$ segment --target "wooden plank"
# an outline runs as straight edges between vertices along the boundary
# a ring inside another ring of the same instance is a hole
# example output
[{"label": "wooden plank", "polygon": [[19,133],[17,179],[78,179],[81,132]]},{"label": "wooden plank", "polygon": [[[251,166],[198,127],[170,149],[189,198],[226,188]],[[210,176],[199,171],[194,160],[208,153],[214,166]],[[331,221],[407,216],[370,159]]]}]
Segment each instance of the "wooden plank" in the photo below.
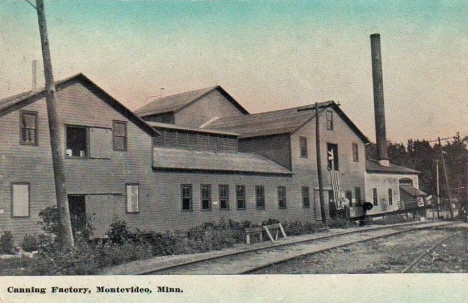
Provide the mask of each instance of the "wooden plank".
[{"label": "wooden plank", "polygon": [[268,226],[263,226],[263,227],[267,233],[268,236],[272,242],[276,242],[275,241],[272,236],[268,228],[266,227]]}]

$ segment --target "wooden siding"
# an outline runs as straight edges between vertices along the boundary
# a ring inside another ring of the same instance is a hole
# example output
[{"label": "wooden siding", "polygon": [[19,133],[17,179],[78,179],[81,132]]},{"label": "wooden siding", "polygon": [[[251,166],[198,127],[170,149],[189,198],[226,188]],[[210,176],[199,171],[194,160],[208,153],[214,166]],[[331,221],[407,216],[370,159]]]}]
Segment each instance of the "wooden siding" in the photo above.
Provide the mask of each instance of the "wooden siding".
[{"label": "wooden siding", "polygon": [[[16,241],[22,240],[24,234],[34,234],[41,231],[40,226],[36,223],[40,220],[38,213],[45,208],[56,204],[56,200],[51,155],[49,131],[45,100],[40,100],[21,109],[25,110],[36,111],[38,114],[38,145],[20,145],[20,111],[14,111],[0,117],[0,228],[0,232],[7,231],[12,231]],[[12,218],[11,209],[11,183],[26,182],[30,184],[30,218]]]},{"label": "wooden siding", "polygon": [[[365,201],[372,203],[373,199],[373,188],[377,189],[378,206],[374,206],[372,210],[368,211],[369,214],[375,214],[390,211],[398,210],[401,203],[401,195],[399,185],[399,179],[409,179],[413,180],[413,186],[418,189],[418,176],[414,174],[410,174],[406,175],[402,174],[374,173],[365,173]],[[384,199],[388,202],[388,188],[392,189],[393,197],[393,205],[388,207],[387,209],[382,208]]]},{"label": "wooden siding", "polygon": [[290,138],[289,134],[281,134],[279,135],[270,136],[264,137],[259,137],[248,139],[239,140],[239,151],[243,152],[256,153],[261,155],[277,163],[282,166],[287,168],[291,171],[291,153]]},{"label": "wooden siding", "polygon": [[242,115],[244,114],[216,89],[199,100],[188,106],[182,109],[175,114],[175,124],[190,127],[198,127],[215,117],[226,117]]},{"label": "wooden siding", "polygon": [[[260,223],[271,218],[279,219],[283,222],[292,221],[315,222],[314,207],[303,208],[301,187],[294,187],[292,177],[243,175],[198,173],[155,171],[155,189],[159,194],[159,203],[155,204],[153,224],[157,231],[174,230],[182,230],[199,225],[205,222],[218,222],[222,219],[226,220],[230,219],[238,222],[249,221],[256,223]],[[200,184],[210,184],[212,189],[212,211],[201,211]],[[181,184],[191,184],[193,189],[192,196],[192,211],[182,211],[181,190]],[[246,191],[246,210],[238,210],[236,206],[236,185],[245,185]],[[220,210],[219,189],[220,184],[229,185],[229,210]],[[258,184],[265,187],[265,210],[257,210],[255,202],[255,188]],[[278,186],[286,186],[287,209],[278,209]],[[313,196],[311,192],[311,202]]]}]

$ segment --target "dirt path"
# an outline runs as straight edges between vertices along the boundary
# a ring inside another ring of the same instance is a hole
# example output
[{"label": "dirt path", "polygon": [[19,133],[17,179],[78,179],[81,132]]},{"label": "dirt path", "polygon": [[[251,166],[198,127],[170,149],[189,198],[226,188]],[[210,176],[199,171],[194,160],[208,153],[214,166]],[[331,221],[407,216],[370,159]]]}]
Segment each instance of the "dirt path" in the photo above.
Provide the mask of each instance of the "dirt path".
[{"label": "dirt path", "polygon": [[[330,274],[357,273],[361,274],[366,273],[396,273],[400,272],[413,260],[419,255],[423,253],[433,245],[445,237],[456,232],[455,230],[443,230],[431,229],[429,230],[421,230],[356,244],[300,258],[266,268],[255,272],[255,274]],[[460,261],[442,269],[440,267],[428,267],[426,272],[467,272],[466,266]],[[457,260],[466,259],[466,235],[463,242],[465,250],[458,249],[460,255]],[[450,247],[456,247],[460,248],[463,244],[454,245],[460,242],[460,237],[455,237],[450,242]],[[444,260],[450,259],[447,255]],[[446,252],[449,255],[454,253]]]}]

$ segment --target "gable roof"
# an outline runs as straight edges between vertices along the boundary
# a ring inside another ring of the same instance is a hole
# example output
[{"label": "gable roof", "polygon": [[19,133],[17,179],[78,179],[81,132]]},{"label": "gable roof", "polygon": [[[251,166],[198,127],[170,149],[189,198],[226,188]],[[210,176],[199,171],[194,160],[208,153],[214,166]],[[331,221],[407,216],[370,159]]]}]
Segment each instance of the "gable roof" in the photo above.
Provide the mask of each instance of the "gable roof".
[{"label": "gable roof", "polygon": [[[102,100],[126,117],[150,135],[152,136],[161,135],[154,128],[147,124],[139,117],[97,85],[82,73],[80,73],[55,82],[57,92],[65,88],[74,83],[79,82],[83,84],[94,93],[98,95]],[[45,89],[43,88],[36,91],[29,91],[9,97],[0,100],[0,116],[37,101],[45,97]]]},{"label": "gable roof", "polygon": [[214,91],[218,91],[240,111],[244,114],[248,114],[248,111],[244,108],[230,95],[220,86],[218,85],[214,86],[192,91],[185,92],[160,98],[157,99],[135,110],[136,114],[142,117],[152,115],[165,113],[172,112],[177,112],[187,107],[201,99]]},{"label": "gable roof", "polygon": [[[228,130],[241,134],[240,138],[248,138],[289,133],[294,133],[307,123],[315,118],[314,105],[308,105],[297,107],[261,113],[240,116],[219,118],[206,126],[213,129],[219,129]],[[333,108],[336,112],[364,143],[369,143],[368,139],[346,115],[334,101],[319,102],[319,108],[322,109],[329,107]]]},{"label": "gable roof", "polygon": [[215,130],[211,129],[199,128],[189,127],[172,124],[159,122],[148,121],[144,121],[148,124],[153,127],[157,129],[164,129],[179,130],[187,132],[196,133],[201,133],[218,135],[222,135],[232,137],[239,137],[239,134],[232,132],[221,130]]},{"label": "gable roof", "polygon": [[371,160],[367,159],[366,162],[366,171],[369,173],[378,173],[399,174],[418,174],[421,172],[416,170],[415,170],[405,167],[397,165],[390,163],[389,167],[385,166],[381,166],[376,160]]},{"label": "gable roof", "polygon": [[271,175],[282,175],[289,176],[293,173],[286,168],[264,157],[257,154],[247,153],[225,153],[204,151],[184,150],[153,147],[153,168],[160,169],[182,171],[206,171],[224,173],[268,174]]}]

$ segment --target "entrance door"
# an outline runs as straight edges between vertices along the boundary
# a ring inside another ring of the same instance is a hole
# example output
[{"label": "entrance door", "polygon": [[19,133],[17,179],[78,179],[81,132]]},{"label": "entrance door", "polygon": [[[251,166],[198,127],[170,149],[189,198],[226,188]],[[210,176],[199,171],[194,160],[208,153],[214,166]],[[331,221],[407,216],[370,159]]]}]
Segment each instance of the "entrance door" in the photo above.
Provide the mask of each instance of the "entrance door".
[{"label": "entrance door", "polygon": [[73,196],[68,196],[70,215],[73,233],[74,237],[76,233],[78,231],[83,232],[83,236],[87,237],[86,228],[86,204],[84,195],[71,195]]}]

